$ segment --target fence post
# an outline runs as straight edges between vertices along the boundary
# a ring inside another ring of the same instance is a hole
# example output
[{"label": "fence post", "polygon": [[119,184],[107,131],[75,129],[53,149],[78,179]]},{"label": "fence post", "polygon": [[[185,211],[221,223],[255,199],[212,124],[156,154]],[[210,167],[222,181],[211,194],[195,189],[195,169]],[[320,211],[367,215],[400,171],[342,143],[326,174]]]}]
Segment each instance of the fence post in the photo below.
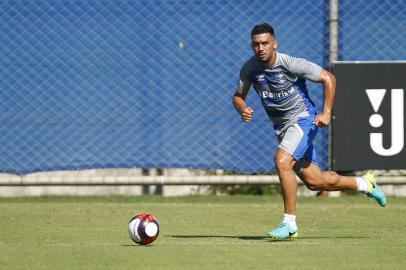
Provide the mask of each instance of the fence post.
[{"label": "fence post", "polygon": [[[329,62],[328,62],[330,69],[333,62],[338,60],[338,25],[339,13],[338,15],[339,9],[339,0],[330,0],[329,3],[329,58]],[[332,168],[332,128],[330,124],[328,132],[328,169],[331,170]]]}]

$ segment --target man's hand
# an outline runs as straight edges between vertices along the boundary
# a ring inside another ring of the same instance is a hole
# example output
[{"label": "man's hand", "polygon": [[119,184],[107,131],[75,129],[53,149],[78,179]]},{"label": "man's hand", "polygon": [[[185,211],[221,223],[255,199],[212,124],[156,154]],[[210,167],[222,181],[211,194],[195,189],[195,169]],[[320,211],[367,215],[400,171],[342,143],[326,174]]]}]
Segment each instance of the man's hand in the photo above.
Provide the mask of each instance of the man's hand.
[{"label": "man's hand", "polygon": [[253,109],[250,107],[246,106],[245,100],[246,96],[246,93],[242,93],[236,92],[233,97],[233,104],[238,113],[240,114],[243,121],[247,123],[251,121],[253,112]]},{"label": "man's hand", "polygon": [[321,127],[321,128],[325,127],[329,125],[331,121],[331,113],[327,113],[323,112],[317,115],[315,120],[314,123],[317,127]]},{"label": "man's hand", "polygon": [[252,118],[253,113],[253,109],[250,107],[245,107],[241,112],[241,116],[243,121],[246,122],[250,122]]}]

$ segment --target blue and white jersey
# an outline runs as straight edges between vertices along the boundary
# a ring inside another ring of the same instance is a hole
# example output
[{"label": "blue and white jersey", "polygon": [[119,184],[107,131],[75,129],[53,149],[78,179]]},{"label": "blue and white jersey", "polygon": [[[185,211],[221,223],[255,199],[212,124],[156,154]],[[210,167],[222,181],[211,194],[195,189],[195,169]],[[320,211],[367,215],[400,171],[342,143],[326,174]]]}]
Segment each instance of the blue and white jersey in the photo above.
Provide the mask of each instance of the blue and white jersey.
[{"label": "blue and white jersey", "polygon": [[255,56],[251,57],[242,67],[240,73],[240,78],[237,90],[238,93],[247,94],[252,85],[261,99],[263,106],[274,125],[275,130],[277,135],[284,132],[289,126],[297,121],[301,117],[315,116],[316,112],[314,104],[310,99],[306,85],[306,79],[313,81],[317,81],[320,75],[321,67],[313,63],[301,58],[297,58],[281,53],[276,53],[276,62],[270,67],[264,67]]}]

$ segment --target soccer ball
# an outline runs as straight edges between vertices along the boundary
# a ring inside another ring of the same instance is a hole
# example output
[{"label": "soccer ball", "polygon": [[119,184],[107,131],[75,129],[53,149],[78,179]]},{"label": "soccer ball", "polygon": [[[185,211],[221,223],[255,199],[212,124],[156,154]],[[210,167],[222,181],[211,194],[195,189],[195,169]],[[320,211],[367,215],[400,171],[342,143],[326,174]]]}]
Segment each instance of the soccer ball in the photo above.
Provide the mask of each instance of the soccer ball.
[{"label": "soccer ball", "polygon": [[128,227],[128,232],[131,239],[136,243],[142,245],[150,244],[156,240],[159,234],[159,223],[155,217],[147,213],[136,214],[129,222]]}]

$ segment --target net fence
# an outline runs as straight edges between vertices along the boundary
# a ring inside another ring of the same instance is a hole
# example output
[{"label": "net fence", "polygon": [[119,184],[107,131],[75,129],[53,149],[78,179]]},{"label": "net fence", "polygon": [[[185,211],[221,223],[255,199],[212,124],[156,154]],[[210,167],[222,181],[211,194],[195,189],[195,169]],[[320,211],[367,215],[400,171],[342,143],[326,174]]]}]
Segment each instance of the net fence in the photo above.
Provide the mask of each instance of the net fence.
[{"label": "net fence", "polygon": [[[256,111],[252,123],[243,125],[230,100],[237,85],[240,66],[252,55],[250,44],[250,31],[254,24],[269,22],[275,27],[278,44],[278,51],[307,59],[328,69],[328,42],[329,5],[328,1],[181,1],[90,1],[0,1],[0,172],[22,174],[41,171],[98,168],[173,168],[218,169],[236,172],[259,173],[274,171],[273,157],[277,144],[272,126],[261,106],[257,96],[252,90],[246,100]],[[343,1],[339,2],[339,60],[395,60],[404,57],[406,48],[405,35],[405,1]],[[321,168],[328,167],[328,150],[327,129],[322,129],[315,141]],[[320,110],[323,98],[322,87],[309,82],[310,95]]]}]

